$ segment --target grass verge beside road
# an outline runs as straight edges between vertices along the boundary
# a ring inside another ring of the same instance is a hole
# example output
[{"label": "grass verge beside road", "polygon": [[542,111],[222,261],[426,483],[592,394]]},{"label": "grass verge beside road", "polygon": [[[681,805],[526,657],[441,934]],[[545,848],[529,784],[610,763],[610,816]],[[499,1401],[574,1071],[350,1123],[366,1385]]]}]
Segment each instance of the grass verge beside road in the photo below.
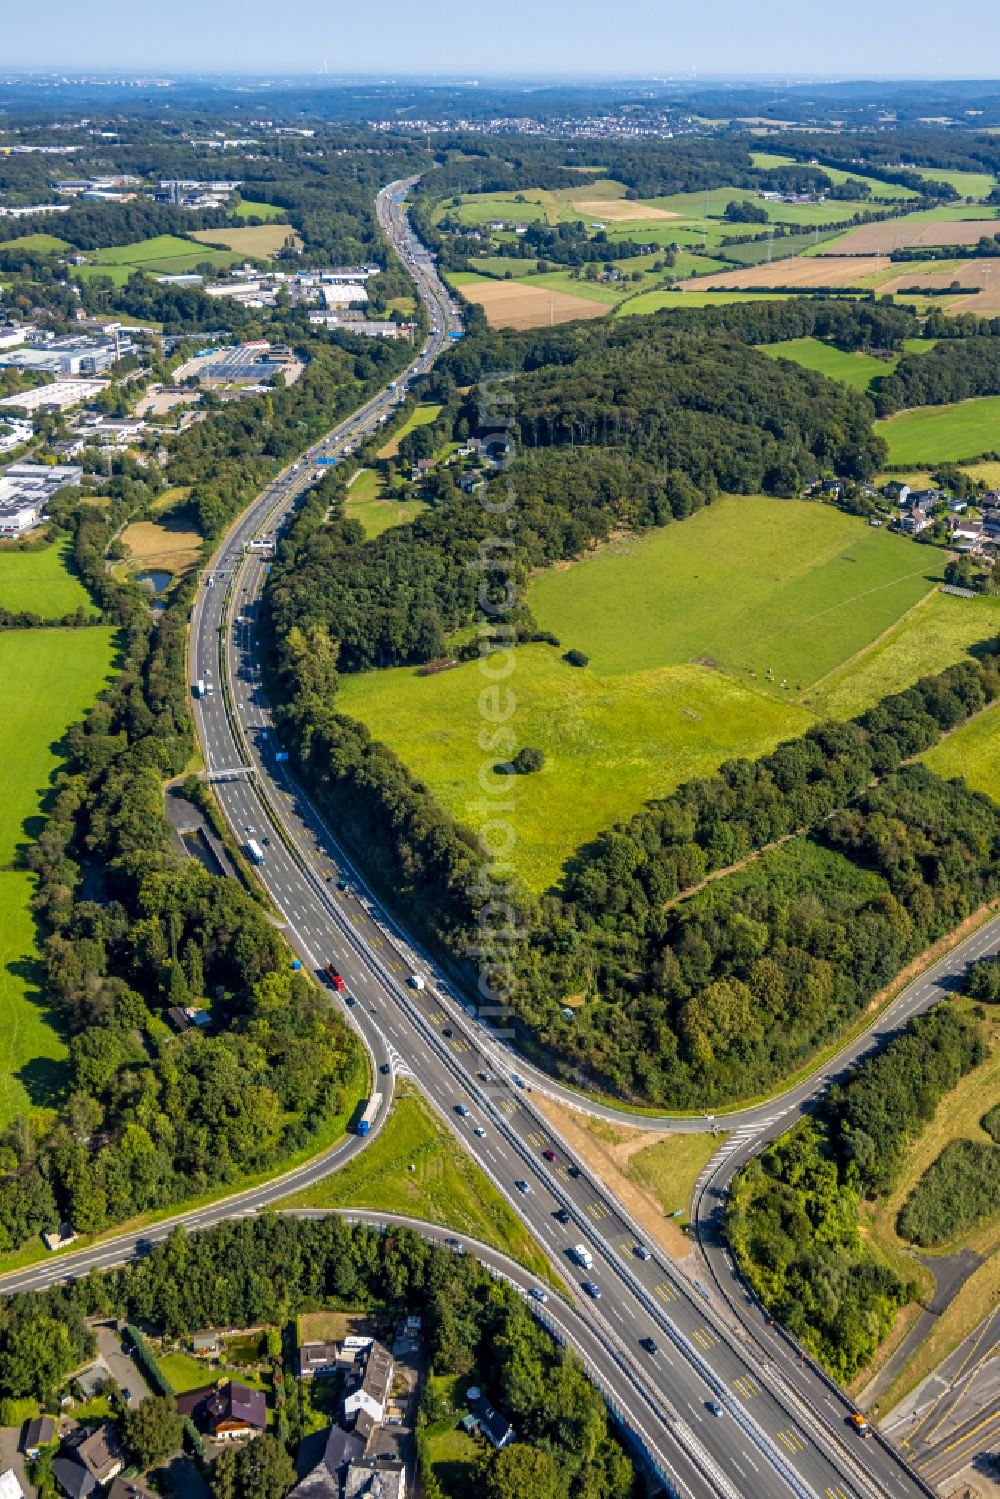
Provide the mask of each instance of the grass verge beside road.
[{"label": "grass verge beside road", "polygon": [[283,1208],[355,1208],[409,1215],[476,1238],[509,1255],[538,1275],[559,1284],[548,1261],[498,1192],[419,1095],[402,1087],[397,1093],[390,1117],[365,1151],[341,1170],[280,1203]]}]

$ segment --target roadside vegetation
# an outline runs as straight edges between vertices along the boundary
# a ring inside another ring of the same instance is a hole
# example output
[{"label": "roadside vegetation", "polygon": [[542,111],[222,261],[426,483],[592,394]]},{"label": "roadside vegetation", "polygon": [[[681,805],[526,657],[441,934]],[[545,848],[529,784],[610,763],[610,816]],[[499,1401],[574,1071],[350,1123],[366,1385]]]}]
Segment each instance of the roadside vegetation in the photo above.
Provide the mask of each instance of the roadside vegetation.
[{"label": "roadside vegetation", "polygon": [[427,1104],[411,1087],[399,1086],[390,1114],[372,1143],[352,1162],[281,1203],[284,1208],[366,1208],[376,1211],[402,1214],[434,1223],[490,1244],[551,1281],[556,1278],[550,1263],[501,1196]]}]

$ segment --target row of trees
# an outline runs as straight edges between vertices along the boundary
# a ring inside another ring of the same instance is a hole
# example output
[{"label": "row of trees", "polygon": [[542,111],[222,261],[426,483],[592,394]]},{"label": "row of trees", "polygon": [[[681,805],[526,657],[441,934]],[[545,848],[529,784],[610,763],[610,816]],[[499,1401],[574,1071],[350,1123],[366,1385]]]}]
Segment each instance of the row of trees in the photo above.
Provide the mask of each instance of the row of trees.
[{"label": "row of trees", "polygon": [[727,1210],[726,1231],[743,1271],[764,1303],[839,1380],[847,1382],[869,1363],[880,1341],[890,1332],[898,1308],[915,1297],[917,1289],[872,1255],[860,1234],[859,1213],[862,1200],[891,1190],[911,1145],[933,1115],[940,1098],[984,1058],[985,1049],[978,1017],[944,1005],[913,1021],[882,1053],[860,1064],[846,1086],[832,1088],[819,1113],[779,1139],[735,1181]]},{"label": "row of trees", "polygon": [[[389,1318],[405,1312],[421,1315],[430,1370],[477,1384],[510,1416],[518,1431],[517,1458],[490,1461],[482,1478],[492,1499],[531,1493],[539,1499],[633,1499],[634,1468],[609,1429],[604,1405],[575,1358],[557,1347],[511,1288],[493,1280],[472,1256],[456,1256],[403,1229],[380,1233],[336,1219],[307,1220],[266,1216],[222,1224],[192,1238],[180,1230],[124,1269],[100,1275],[94,1272],[69,1287],[14,1297],[0,1304],[0,1396],[47,1397],[94,1346],[83,1318],[114,1315],[176,1338],[206,1326],[284,1325],[301,1310],[349,1305]],[[253,1443],[244,1456],[213,1467],[212,1482],[218,1499],[280,1499],[295,1478],[278,1453]],[[421,1428],[442,1414],[434,1388],[425,1396],[419,1420]],[[287,1459],[281,1433],[287,1391],[280,1394],[276,1443]],[[542,1487],[524,1487],[525,1474],[545,1479]],[[131,1436],[145,1441],[145,1421]],[[285,1487],[270,1476],[282,1473]]]}]

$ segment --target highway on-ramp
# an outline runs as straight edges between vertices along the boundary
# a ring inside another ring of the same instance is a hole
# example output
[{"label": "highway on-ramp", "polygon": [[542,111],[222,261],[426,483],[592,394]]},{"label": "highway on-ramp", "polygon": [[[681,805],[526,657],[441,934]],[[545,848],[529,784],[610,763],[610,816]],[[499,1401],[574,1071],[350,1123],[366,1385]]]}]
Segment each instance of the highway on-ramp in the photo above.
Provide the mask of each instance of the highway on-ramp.
[{"label": "highway on-ramp", "polygon": [[[668,1487],[682,1495],[869,1499],[928,1493],[887,1444],[862,1441],[847,1429],[848,1405],[835,1387],[817,1379],[786,1344],[762,1344],[751,1321],[736,1318],[711,1283],[645,1245],[629,1214],[572,1154],[533,1103],[532,1081],[456,993],[443,973],[372,895],[283,762],[264,699],[257,658],[256,618],[267,569],[266,548],[317,474],[303,463],[283,472],[235,524],[216,553],[191,615],[191,676],[212,688],[196,701],[195,713],[207,770],[236,839],[260,847],[259,878],[301,959],[319,976],[331,961],[347,981],[345,994],[330,993],[364,1036],[376,1068],[376,1088],[388,1097],[396,1074],[410,1074],[576,1292],[575,1315],[592,1330],[591,1372]],[[431,337],[399,385],[421,373],[458,328],[455,311],[430,258],[413,238],[400,202],[406,184],[394,184],[379,197],[379,216],[431,313]],[[179,1218],[192,1228],[276,1203],[301,1184],[335,1169],[355,1145],[349,1143],[279,1181]],[[5,1292],[118,1261],[173,1226],[168,1224],[74,1253],[0,1281]],[[337,428],[320,447],[333,457],[376,428],[397,396],[386,390]]]}]

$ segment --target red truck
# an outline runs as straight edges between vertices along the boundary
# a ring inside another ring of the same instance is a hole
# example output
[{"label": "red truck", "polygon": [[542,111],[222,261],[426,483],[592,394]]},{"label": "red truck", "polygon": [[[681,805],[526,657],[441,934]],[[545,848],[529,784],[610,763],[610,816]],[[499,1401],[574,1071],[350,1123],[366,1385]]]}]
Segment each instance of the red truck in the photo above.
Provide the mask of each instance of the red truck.
[{"label": "red truck", "polygon": [[331,984],[335,991],[340,992],[344,990],[345,986],[344,980],[332,963],[328,963],[325,967],[324,971]]}]

